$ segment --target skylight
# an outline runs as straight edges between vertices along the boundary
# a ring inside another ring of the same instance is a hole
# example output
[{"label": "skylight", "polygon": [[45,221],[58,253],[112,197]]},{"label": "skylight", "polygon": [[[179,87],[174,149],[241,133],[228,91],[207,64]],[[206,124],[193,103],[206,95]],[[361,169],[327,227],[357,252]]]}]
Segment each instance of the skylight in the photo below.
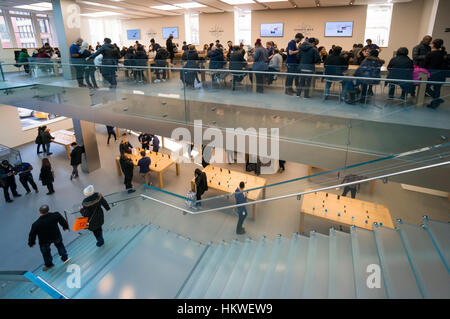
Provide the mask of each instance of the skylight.
[{"label": "skylight", "polygon": [[152,6],[151,8],[159,10],[178,10],[181,8],[171,5],[161,5],[159,6]]},{"label": "skylight", "polygon": [[184,3],[180,3],[174,4],[175,6],[187,9],[191,8],[195,8],[206,7],[205,5],[195,2],[188,2]]},{"label": "skylight", "polygon": [[114,16],[121,15],[120,13],[105,11],[101,12],[89,13],[80,14],[81,16],[94,17],[99,17]]}]

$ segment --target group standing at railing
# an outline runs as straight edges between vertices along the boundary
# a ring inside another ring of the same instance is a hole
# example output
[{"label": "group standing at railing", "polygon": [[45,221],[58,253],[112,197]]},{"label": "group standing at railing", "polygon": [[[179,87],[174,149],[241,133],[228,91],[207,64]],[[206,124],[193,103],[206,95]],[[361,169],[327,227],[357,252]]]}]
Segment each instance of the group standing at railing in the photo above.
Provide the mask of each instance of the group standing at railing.
[{"label": "group standing at railing", "polygon": [[[194,45],[184,44],[181,56],[182,67],[180,78],[186,86],[195,88],[202,86],[198,75],[205,72],[204,65],[209,60],[209,71],[213,83],[221,81],[231,74],[232,90],[247,76],[256,82],[256,91],[262,93],[264,89],[264,83],[272,84],[282,70],[284,61],[286,68],[285,93],[310,98],[311,86],[315,75],[323,73],[322,79],[325,83],[324,98],[328,97],[330,88],[334,82],[341,83],[342,90],[339,98],[351,104],[358,102],[365,103],[368,96],[373,95],[373,86],[380,84],[381,68],[386,62],[377,57],[381,49],[368,38],[365,45],[355,43],[350,51],[344,51],[341,46],[333,45],[328,53],[324,46],[318,48],[319,40],[313,37],[304,37],[301,33],[297,33],[294,39],[289,42],[286,50],[280,48],[272,41],[267,42],[265,48],[260,39],[256,40],[254,47],[248,45],[246,51],[243,44],[235,45],[228,40],[226,50],[219,40],[209,45],[205,44],[202,51],[197,51]],[[70,60],[75,68],[77,81],[80,87],[98,88],[95,78],[95,69],[99,66],[100,72],[112,88],[117,87],[116,72],[117,68],[122,60],[127,78],[133,77],[137,83],[150,82],[145,76],[144,72],[149,66],[155,71],[156,77],[155,82],[166,81],[167,72],[177,52],[177,46],[169,37],[164,48],[152,38],[148,50],[137,41],[134,46],[120,48],[105,37],[103,45],[97,44],[96,51],[80,38],[70,48]],[[449,73],[449,58],[442,39],[433,39],[426,35],[421,42],[411,50],[413,59],[408,58],[409,50],[405,47],[400,47],[387,65],[387,80],[383,83],[389,86],[388,97],[394,99],[395,87],[401,87],[401,100],[405,100],[408,94],[414,96],[416,92],[414,80],[419,81],[419,73],[427,74],[430,82],[444,82]],[[426,88],[426,92],[432,99],[429,107],[436,108],[444,101],[440,97],[441,83],[429,83]],[[39,49],[38,59],[48,59],[52,49],[48,47]],[[350,65],[359,65],[354,72],[355,80],[349,79],[347,72]],[[31,61],[24,50],[19,57],[20,64],[26,65],[25,60]],[[318,63],[323,63],[323,70],[315,70]]]}]

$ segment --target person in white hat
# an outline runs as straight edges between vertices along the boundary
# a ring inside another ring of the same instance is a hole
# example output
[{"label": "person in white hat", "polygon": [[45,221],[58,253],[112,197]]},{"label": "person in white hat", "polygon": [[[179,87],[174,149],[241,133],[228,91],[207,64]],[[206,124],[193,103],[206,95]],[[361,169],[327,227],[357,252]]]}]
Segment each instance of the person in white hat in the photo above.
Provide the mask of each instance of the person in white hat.
[{"label": "person in white hat", "polygon": [[96,192],[93,185],[89,185],[82,191],[86,198],[83,200],[82,205],[80,212],[83,217],[88,217],[88,223],[87,228],[92,231],[97,241],[97,246],[99,247],[103,245],[104,241],[102,233],[102,226],[104,222],[104,214],[102,206],[108,211],[110,210],[110,206],[104,198],[100,193]]}]

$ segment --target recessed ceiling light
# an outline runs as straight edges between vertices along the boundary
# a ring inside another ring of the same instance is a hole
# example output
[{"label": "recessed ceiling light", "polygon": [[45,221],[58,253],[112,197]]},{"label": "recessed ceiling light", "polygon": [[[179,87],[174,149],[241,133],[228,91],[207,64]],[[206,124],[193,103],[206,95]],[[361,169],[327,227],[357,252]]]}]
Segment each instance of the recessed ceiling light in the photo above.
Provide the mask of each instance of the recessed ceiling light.
[{"label": "recessed ceiling light", "polygon": [[[177,3],[173,5],[175,6],[187,9],[191,8],[195,8],[206,7],[205,5],[195,2],[188,2],[184,3]],[[288,0],[284,0],[282,1],[286,1]]]},{"label": "recessed ceiling light", "polygon": [[249,4],[256,3],[252,0],[219,0],[230,5],[234,5]]},{"label": "recessed ceiling light", "polygon": [[258,2],[262,3],[275,2],[286,2],[289,0],[258,0]]},{"label": "recessed ceiling light", "polygon": [[113,9],[121,9],[121,8],[116,6],[103,4],[102,3],[98,3],[87,1],[77,1],[77,3],[81,3],[94,6],[103,7]]},{"label": "recessed ceiling light", "polygon": [[53,9],[51,3],[43,2],[39,2],[41,3],[36,3],[28,5],[24,5],[14,6],[14,8],[26,9],[30,10],[39,11],[48,11]]},{"label": "recessed ceiling light", "polygon": [[94,17],[99,17],[114,16],[121,15],[121,13],[105,11],[101,12],[89,13],[80,14],[81,16]]},{"label": "recessed ceiling light", "polygon": [[162,5],[158,6],[152,6],[151,8],[159,10],[177,10],[181,9],[181,8],[171,5]]}]

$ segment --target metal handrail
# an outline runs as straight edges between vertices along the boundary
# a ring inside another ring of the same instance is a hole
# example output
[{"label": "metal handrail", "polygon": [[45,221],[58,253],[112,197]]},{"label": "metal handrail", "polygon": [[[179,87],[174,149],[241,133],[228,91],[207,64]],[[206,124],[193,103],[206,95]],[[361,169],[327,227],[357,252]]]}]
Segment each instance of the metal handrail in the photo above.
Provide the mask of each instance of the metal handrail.
[{"label": "metal handrail", "polygon": [[[285,195],[278,196],[266,199],[262,199],[244,203],[231,205],[208,209],[200,211],[191,211],[186,208],[177,206],[160,200],[144,194],[139,195],[143,197],[171,207],[192,215],[203,214],[203,213],[245,206],[266,202],[288,198],[326,190],[358,184],[371,181],[409,173],[450,164],[450,161],[446,161],[417,168],[408,169],[400,172],[396,172],[382,175],[374,177],[365,178],[360,180],[323,187],[317,189],[293,193]],[[228,194],[229,196],[233,194]]]}]

